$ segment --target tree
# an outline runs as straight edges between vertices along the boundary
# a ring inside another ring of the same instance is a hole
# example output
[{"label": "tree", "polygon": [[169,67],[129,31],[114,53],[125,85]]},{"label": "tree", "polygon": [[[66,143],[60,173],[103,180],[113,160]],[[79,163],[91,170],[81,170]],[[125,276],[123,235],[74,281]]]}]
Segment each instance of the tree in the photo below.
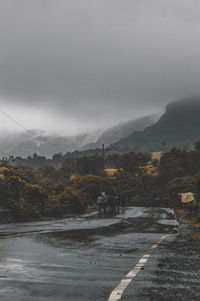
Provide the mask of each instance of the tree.
[{"label": "tree", "polygon": [[119,168],[123,168],[124,170],[129,172],[133,174],[138,171],[138,168],[147,164],[147,162],[151,160],[151,158],[150,154],[143,153],[139,153],[129,152],[128,153],[124,153],[122,154],[117,162],[118,166],[115,167]]},{"label": "tree", "polygon": [[67,187],[63,193],[60,198],[60,201],[61,207],[64,213],[72,213],[79,214],[84,212],[87,206],[87,205],[80,192],[80,191],[74,189],[70,187]]}]

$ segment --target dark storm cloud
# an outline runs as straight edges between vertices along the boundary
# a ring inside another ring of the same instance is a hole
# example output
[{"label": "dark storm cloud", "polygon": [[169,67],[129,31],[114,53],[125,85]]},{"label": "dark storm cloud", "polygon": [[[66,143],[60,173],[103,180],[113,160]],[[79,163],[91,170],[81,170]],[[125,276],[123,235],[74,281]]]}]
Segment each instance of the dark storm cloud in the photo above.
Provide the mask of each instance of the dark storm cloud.
[{"label": "dark storm cloud", "polygon": [[66,117],[66,123],[73,119],[80,124],[80,130],[85,123],[89,127],[106,125],[155,111],[159,111],[169,101],[199,92],[200,62],[199,58],[200,48],[199,36],[200,32],[200,2],[196,0],[70,0],[0,0],[0,101],[15,107],[37,108],[50,113],[54,112],[54,118]]}]

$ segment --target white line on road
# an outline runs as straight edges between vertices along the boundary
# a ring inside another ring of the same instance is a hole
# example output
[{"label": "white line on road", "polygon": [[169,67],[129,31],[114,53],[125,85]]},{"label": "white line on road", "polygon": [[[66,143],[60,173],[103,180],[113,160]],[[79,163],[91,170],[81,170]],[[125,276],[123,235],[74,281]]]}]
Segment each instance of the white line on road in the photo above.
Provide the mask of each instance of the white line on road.
[{"label": "white line on road", "polygon": [[[158,246],[160,244],[169,236],[172,234],[177,224],[178,224],[176,220],[175,219],[173,229],[167,234],[163,236],[153,245],[151,247],[143,256],[139,261],[135,267],[126,275],[124,279],[122,279],[118,286],[112,291],[108,300],[109,301],[115,301],[120,300],[123,293],[128,286],[131,282],[136,276],[139,271],[143,268],[145,264],[148,260],[151,254]],[[174,213],[173,210],[172,213]]]}]

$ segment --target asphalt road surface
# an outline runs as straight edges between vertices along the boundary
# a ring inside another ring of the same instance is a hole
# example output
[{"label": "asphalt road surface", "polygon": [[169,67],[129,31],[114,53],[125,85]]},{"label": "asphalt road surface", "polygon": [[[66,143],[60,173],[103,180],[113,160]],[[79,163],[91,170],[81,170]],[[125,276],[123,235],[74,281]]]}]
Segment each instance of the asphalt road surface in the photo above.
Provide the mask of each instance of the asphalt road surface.
[{"label": "asphalt road surface", "polygon": [[156,208],[136,208],[129,208],[123,213],[111,218],[100,218],[95,214],[86,215],[76,218],[45,222],[23,223],[4,225],[0,225],[0,300],[5,301],[80,301],[153,300],[150,295],[144,295],[143,291],[152,287],[152,273],[164,252],[160,245],[175,240],[178,227],[174,228],[176,217],[170,209]]}]

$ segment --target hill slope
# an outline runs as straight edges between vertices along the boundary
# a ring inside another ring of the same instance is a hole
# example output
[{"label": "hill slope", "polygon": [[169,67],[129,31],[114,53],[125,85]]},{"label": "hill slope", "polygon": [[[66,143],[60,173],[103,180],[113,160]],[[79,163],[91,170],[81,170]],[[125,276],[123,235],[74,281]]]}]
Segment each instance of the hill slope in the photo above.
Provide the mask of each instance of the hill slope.
[{"label": "hill slope", "polygon": [[127,122],[120,123],[120,124],[107,129],[101,134],[95,143],[91,143],[86,145],[81,150],[94,149],[98,148],[101,147],[103,143],[106,147],[112,143],[114,143],[121,139],[126,137],[132,133],[136,131],[141,131],[147,127],[152,125],[153,124],[157,121],[159,117],[156,113],[152,115],[144,116],[144,117],[133,120],[131,120]]},{"label": "hill slope", "polygon": [[73,152],[71,151],[79,150],[84,144],[95,140],[96,136],[100,133],[97,132],[66,137],[64,136],[54,136],[50,135],[48,136],[43,134],[38,131],[33,130],[33,131],[37,137],[35,137],[31,134],[27,132],[23,133],[11,134],[9,136],[2,133],[0,135],[0,156],[7,156],[11,155],[15,157],[20,156],[25,158],[35,153],[42,156],[50,157],[55,154],[60,152],[64,154],[68,152]]},{"label": "hill slope", "polygon": [[123,139],[121,139],[117,142],[109,146],[112,150],[121,151],[128,151],[132,150],[137,151],[161,151],[161,143],[164,138],[167,143],[166,149],[171,149],[172,147],[176,147],[184,149],[190,149],[196,141],[200,140],[200,99],[192,99],[192,98],[171,103],[166,107],[166,111],[154,125],[147,128],[143,131],[135,132]]}]

